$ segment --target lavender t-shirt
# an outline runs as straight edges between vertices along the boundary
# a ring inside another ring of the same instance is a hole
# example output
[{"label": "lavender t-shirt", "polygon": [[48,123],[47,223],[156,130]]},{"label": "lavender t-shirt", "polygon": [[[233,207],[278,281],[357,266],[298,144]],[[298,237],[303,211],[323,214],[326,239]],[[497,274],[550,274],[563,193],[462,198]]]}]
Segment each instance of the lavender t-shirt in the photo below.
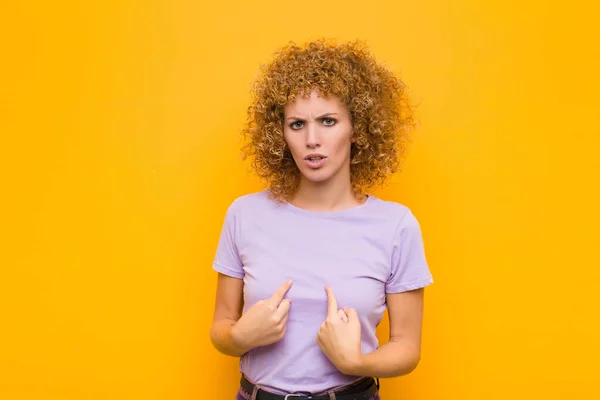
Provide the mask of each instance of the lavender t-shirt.
[{"label": "lavender t-shirt", "polygon": [[361,347],[364,354],[379,348],[375,330],[382,318],[386,307],[386,293],[397,293],[423,287],[434,283],[426,261],[420,227],[415,217],[406,206],[371,196],[361,205],[346,210],[334,212],[315,212],[302,209],[287,203],[278,203],[268,197],[268,192],[264,191],[243,196],[235,200],[227,211],[213,267],[217,272],[244,280],[244,313],[258,301],[270,297],[287,279],[293,279],[293,285],[285,297],[292,300],[288,316],[287,330],[283,339],[275,344],[254,348],[240,358],[240,370],[251,380],[265,389],[278,393],[317,392],[347,384],[359,378],[342,374],[327,358],[316,343],[317,333],[327,314],[327,299],[324,285],[329,284],[335,293],[339,308],[354,307],[360,317],[362,332]]}]

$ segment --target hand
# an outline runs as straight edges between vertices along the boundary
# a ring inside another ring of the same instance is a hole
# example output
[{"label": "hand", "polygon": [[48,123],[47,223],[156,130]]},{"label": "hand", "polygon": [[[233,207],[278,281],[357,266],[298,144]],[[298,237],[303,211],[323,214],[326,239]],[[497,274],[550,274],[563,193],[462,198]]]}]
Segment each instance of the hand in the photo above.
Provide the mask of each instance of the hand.
[{"label": "hand", "polygon": [[361,325],[356,310],[352,308],[345,308],[342,310],[338,310],[337,301],[331,288],[326,285],[325,289],[327,293],[328,303],[328,311],[326,320],[321,325],[317,337],[317,342],[323,352],[334,365],[343,373],[352,375],[352,371],[358,369],[362,359],[361,344]]},{"label": "hand", "polygon": [[292,284],[292,280],[286,282],[276,290],[270,298],[259,301],[248,310],[237,322],[232,328],[231,333],[232,340],[237,347],[246,351],[256,347],[272,344],[282,339],[285,333],[291,301],[284,298]]}]

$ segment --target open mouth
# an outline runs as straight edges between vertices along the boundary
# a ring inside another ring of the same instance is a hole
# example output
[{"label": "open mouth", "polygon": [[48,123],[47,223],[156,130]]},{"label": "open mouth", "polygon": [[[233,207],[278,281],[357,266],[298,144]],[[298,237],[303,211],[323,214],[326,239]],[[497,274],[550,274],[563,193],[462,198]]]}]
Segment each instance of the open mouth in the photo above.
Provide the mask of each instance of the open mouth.
[{"label": "open mouth", "polygon": [[322,166],[327,158],[326,156],[314,154],[313,154],[306,156],[304,159],[307,163],[309,167],[314,168],[318,168]]}]

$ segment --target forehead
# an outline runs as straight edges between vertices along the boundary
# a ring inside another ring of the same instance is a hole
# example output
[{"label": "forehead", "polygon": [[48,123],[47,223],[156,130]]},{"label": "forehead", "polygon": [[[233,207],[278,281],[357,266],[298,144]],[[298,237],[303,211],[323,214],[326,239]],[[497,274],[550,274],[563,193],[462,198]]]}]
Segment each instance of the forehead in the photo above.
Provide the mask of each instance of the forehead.
[{"label": "forehead", "polygon": [[333,112],[341,112],[345,110],[345,107],[338,97],[334,96],[323,97],[318,91],[314,90],[307,95],[303,96],[299,95],[285,105],[284,110],[286,114],[294,113],[303,114],[313,114]]}]

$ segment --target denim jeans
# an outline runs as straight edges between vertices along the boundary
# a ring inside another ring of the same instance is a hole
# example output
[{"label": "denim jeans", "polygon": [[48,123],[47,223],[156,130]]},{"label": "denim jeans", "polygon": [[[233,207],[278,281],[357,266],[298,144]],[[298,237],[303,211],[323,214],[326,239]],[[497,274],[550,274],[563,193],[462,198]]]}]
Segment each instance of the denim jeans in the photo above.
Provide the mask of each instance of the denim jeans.
[{"label": "denim jeans", "polygon": [[[244,389],[240,388],[235,398],[235,400],[252,400],[251,398],[251,394],[245,392]],[[371,396],[369,400],[381,400],[379,394],[379,392],[375,392],[372,397]]]},{"label": "denim jeans", "polygon": [[[235,398],[235,400],[256,400],[253,398],[251,393],[247,393],[244,389],[240,387],[237,394]],[[379,391],[377,391],[368,399],[371,400],[381,400],[379,395]],[[318,394],[322,394],[324,393],[320,393]]]}]

